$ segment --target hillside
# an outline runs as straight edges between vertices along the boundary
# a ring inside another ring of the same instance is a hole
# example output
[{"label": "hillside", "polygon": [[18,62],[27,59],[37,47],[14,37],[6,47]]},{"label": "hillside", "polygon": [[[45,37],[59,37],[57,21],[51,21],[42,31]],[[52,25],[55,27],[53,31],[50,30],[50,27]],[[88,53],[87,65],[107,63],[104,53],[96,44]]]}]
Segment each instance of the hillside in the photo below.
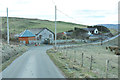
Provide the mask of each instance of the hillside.
[{"label": "hillside", "polygon": [[118,31],[118,24],[98,24],[104,26],[110,29],[114,29]]},{"label": "hillside", "polygon": [[[55,26],[54,21],[44,20],[39,19],[35,19],[21,18],[13,17],[9,17],[9,22],[10,30],[10,34],[16,34],[21,32],[25,30],[25,29],[36,28],[41,28],[46,27],[52,31],[54,32],[54,28]],[[75,27],[80,27],[78,28],[86,27],[86,25],[77,24],[68,22],[57,21],[57,33],[60,32],[61,32],[73,29]],[[2,20],[2,31],[6,32],[7,21],[6,23],[7,20],[6,17],[3,17]]]},{"label": "hillside", "polygon": [[119,24],[98,24],[106,27],[107,27],[113,35],[116,35],[119,30],[118,25]]}]

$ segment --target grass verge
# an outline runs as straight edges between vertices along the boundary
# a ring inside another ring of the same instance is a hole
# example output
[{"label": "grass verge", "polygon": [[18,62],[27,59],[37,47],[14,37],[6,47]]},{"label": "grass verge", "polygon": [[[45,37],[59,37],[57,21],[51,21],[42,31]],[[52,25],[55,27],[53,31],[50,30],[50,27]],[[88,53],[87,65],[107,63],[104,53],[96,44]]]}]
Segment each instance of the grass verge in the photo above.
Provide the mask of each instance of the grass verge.
[{"label": "grass verge", "polygon": [[21,52],[20,52],[16,55],[15,55],[8,60],[1,64],[0,67],[0,72],[1,72],[10,65],[13,61],[24,53],[27,49],[28,48],[24,48],[24,50],[23,48]]},{"label": "grass verge", "polygon": [[80,64],[76,64],[75,61],[73,64],[72,60],[69,59],[64,56],[66,55],[63,55],[55,50],[56,49],[50,49],[46,51],[48,52],[47,53],[56,66],[63,72],[66,78],[88,78],[93,77],[91,78],[96,77],[97,77],[96,74],[95,74],[90,70],[87,69],[83,67],[79,67],[82,66]]},{"label": "grass verge", "polygon": [[48,54],[50,58],[58,68],[62,71],[66,78],[67,77],[73,77],[73,73],[67,71],[66,69],[67,69],[65,65],[66,64],[64,64],[55,58],[54,54],[58,54],[56,52],[54,53],[50,53],[54,51],[54,49],[49,49],[48,51],[47,49],[47,54]]},{"label": "grass verge", "polygon": [[[96,44],[97,45],[91,44],[85,44],[78,46],[72,46],[65,48],[67,47],[63,48],[58,48],[56,51],[54,48],[47,50],[47,53],[56,66],[58,66],[62,72],[63,72],[67,79],[68,78],[103,78],[107,77],[104,75],[106,75],[105,71],[106,67],[105,65],[106,65],[105,61],[108,60],[110,60],[109,69],[109,75],[108,73],[109,78],[117,78],[117,73],[118,67],[116,66],[118,66],[117,62],[118,60],[118,56],[114,54],[115,53],[108,50],[106,50],[106,46],[113,45],[117,45],[118,40],[117,38],[115,39],[110,41],[103,44],[104,45]],[[92,63],[92,70],[90,70],[90,56],[93,56]],[[83,61],[84,66],[83,67],[81,66],[82,62],[82,58],[81,54],[84,53],[84,63]]]}]

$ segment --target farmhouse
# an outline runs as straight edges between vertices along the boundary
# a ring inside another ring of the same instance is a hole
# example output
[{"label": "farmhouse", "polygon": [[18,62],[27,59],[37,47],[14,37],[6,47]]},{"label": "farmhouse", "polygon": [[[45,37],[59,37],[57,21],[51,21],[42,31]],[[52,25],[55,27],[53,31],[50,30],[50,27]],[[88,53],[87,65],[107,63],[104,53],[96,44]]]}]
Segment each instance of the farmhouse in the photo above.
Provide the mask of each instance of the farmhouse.
[{"label": "farmhouse", "polygon": [[18,37],[20,42],[25,44],[29,44],[30,42],[35,40],[35,35],[31,32],[29,31],[31,30],[25,30],[24,32],[20,33],[19,37]]},{"label": "farmhouse", "polygon": [[87,31],[89,35],[94,34],[98,34],[98,29],[96,28],[81,28],[86,31]]},{"label": "farmhouse", "polygon": [[38,40],[36,41],[41,41],[39,42],[44,43],[45,39],[50,39],[50,43],[54,41],[54,33],[50,30],[47,28],[34,28],[29,30],[34,34],[36,39]]}]

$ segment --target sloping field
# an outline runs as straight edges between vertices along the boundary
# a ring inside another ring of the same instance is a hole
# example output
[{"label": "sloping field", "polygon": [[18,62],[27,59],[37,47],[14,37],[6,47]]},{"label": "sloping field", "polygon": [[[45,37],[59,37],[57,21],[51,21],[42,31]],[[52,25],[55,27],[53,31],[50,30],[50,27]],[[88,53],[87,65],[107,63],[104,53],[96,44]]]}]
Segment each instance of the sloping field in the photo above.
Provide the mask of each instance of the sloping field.
[{"label": "sloping field", "polygon": [[[11,34],[18,33],[19,33],[25,30],[25,29],[36,28],[44,28],[45,27],[49,29],[54,32],[55,25],[54,21],[45,20],[37,19],[22,18],[12,17],[10,17],[9,20],[10,32]],[[63,32],[69,30],[74,29],[74,27],[80,27],[78,28],[86,27],[86,25],[77,24],[68,22],[57,21],[57,32]],[[2,17],[2,28],[3,30],[6,29],[7,24],[6,20],[7,21],[6,17]]]}]

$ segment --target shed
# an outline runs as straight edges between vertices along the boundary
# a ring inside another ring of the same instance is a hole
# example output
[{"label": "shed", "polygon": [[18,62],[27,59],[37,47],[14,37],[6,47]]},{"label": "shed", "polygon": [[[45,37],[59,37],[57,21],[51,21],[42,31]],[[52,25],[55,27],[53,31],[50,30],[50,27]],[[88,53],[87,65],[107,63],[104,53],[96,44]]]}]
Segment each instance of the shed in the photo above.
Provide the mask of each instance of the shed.
[{"label": "shed", "polygon": [[19,41],[25,42],[25,44],[29,44],[29,41],[34,40],[35,40],[35,35],[29,30],[25,30],[24,32],[20,33],[19,37]]}]

